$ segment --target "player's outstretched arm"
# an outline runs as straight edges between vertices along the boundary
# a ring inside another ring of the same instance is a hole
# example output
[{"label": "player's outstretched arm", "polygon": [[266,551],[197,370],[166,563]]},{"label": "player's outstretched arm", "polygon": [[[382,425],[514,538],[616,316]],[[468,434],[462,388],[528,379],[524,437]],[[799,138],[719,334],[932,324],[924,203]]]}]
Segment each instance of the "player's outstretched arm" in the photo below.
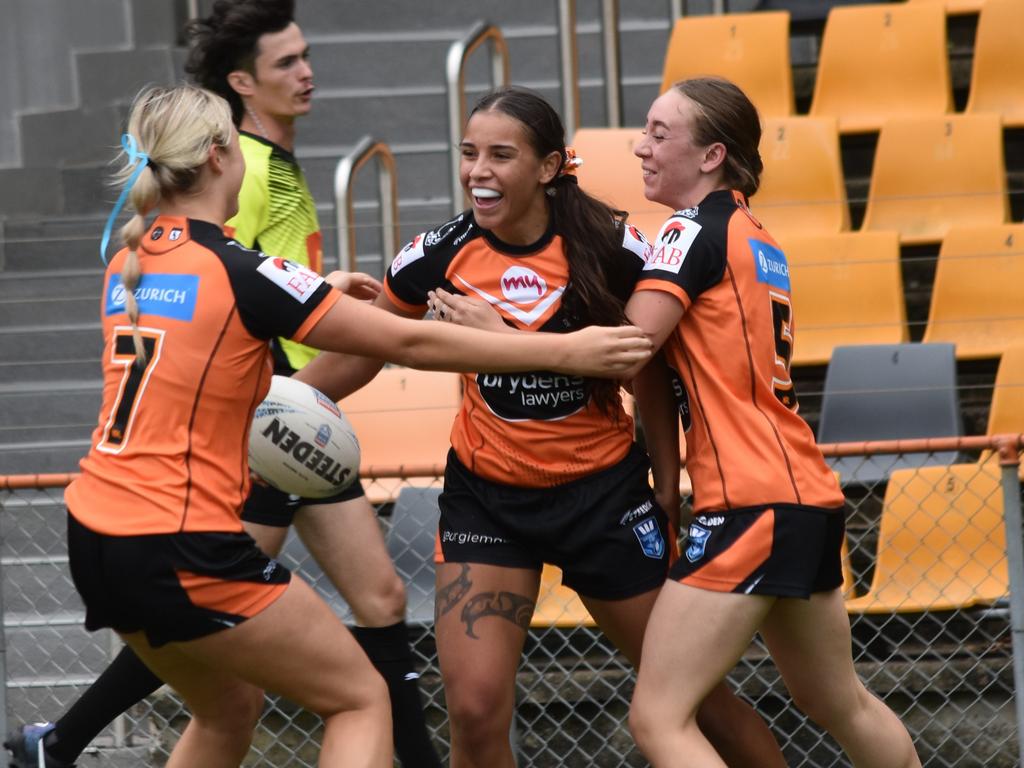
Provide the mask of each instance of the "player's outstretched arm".
[{"label": "player's outstretched arm", "polygon": [[568,334],[496,334],[444,323],[426,323],[399,317],[345,296],[334,305],[302,341],[314,347],[386,360],[411,367],[432,370],[508,372],[517,370],[544,369],[579,375],[613,378],[631,377],[650,357],[653,345],[638,328],[627,326],[614,328],[592,327]]}]

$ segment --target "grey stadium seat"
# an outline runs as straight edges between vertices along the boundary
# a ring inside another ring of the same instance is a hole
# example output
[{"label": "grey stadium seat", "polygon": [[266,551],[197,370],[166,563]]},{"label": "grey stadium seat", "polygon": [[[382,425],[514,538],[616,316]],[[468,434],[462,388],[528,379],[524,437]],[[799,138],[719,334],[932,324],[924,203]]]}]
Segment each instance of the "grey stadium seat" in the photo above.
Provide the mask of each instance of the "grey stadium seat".
[{"label": "grey stadium seat", "polygon": [[[956,383],[955,346],[947,343],[929,344],[905,343],[903,344],[840,346],[835,348],[827,370],[817,440],[822,443],[960,436],[963,430]],[[842,483],[869,485],[886,479],[891,471],[898,468],[951,464],[957,460],[956,452],[927,454],[856,456],[832,458],[828,462],[841,476]]]}]

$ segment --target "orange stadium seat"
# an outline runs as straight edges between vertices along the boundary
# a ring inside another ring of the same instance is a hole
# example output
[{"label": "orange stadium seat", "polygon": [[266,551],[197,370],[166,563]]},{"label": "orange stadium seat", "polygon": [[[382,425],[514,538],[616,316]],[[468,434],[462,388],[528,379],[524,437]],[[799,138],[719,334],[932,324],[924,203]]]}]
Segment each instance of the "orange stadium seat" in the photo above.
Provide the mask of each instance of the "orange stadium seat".
[{"label": "orange stadium seat", "polygon": [[[461,387],[458,374],[393,367],[382,369],[372,382],[338,403],[352,424],[360,443],[362,469],[385,466],[443,465],[450,447],[451,428],[461,402]],[[436,483],[437,478],[425,477],[378,479],[365,483],[368,498],[375,504],[393,501],[403,486],[412,485],[426,486]]]},{"label": "orange stadium seat", "polygon": [[987,435],[1024,433],[1024,345],[1017,345],[1006,349],[1002,355],[996,377],[987,428]]},{"label": "orange stadium seat", "polygon": [[693,76],[716,75],[728,78],[742,88],[763,116],[786,116],[795,113],[789,42],[790,15],[788,11],[764,11],[756,13],[732,13],[720,15],[686,16],[677,20],[671,34],[665,59],[661,92],[665,92],[674,82]]},{"label": "orange stadium seat", "polygon": [[542,571],[540,588],[535,611],[530,625],[536,628],[553,626],[563,628],[582,626],[594,626],[595,622],[583,604],[576,592],[561,584],[562,572],[556,566],[545,564]]},{"label": "orange stadium seat", "polygon": [[961,15],[978,13],[991,0],[908,0],[908,2],[915,3],[929,3],[943,7],[947,15]]},{"label": "orange stadium seat", "polygon": [[945,11],[940,5],[931,3],[877,4],[834,7],[829,12],[823,34],[810,115],[837,117],[841,134],[877,131],[888,118],[946,114],[954,109],[947,50]]},{"label": "orange stadium seat", "polygon": [[834,118],[799,117],[765,118],[760,147],[764,167],[759,190],[750,200],[752,212],[783,245],[789,236],[837,233],[851,229],[840,151],[837,124]]},{"label": "orange stadium seat", "polygon": [[850,613],[890,613],[950,610],[992,603],[1004,597],[1009,590],[1003,515],[1003,498],[998,464],[987,463],[894,470],[887,485],[881,518],[876,563],[871,586],[867,594],[845,602]]},{"label": "orange stadium seat", "polygon": [[629,212],[629,222],[638,228],[652,241],[657,235],[662,225],[673,211],[667,207],[647,200],[644,195],[644,187],[639,158],[633,154],[633,147],[641,135],[637,128],[610,129],[600,128],[582,128],[577,130],[573,139],[573,146],[583,163],[578,172],[578,180],[584,190],[612,206]]},{"label": "orange stadium seat", "polygon": [[893,344],[908,341],[900,263],[899,239],[895,232],[855,232],[807,237],[793,237],[782,243],[790,268],[796,328],[792,364],[796,366],[829,363],[834,347],[842,345]]},{"label": "orange stadium seat", "polygon": [[884,124],[879,136],[863,225],[863,230],[897,230],[903,243],[910,245],[940,242],[951,227],[961,225],[997,225],[1007,220],[1009,213],[1001,125],[996,115],[950,115],[941,117],[893,119]]},{"label": "orange stadium seat", "polygon": [[995,358],[1024,337],[1024,302],[1021,291],[1024,280],[1024,224],[999,224],[986,227],[956,227],[949,230],[940,248],[932,290],[930,311],[923,342],[947,341],[955,344],[957,357],[962,359]]},{"label": "orange stadium seat", "polygon": [[1000,114],[1005,126],[1024,127],[1024,92],[1021,87],[1024,77],[1024,2],[1020,0],[987,0],[980,14],[975,41],[970,90],[965,112],[970,113],[990,112]]}]

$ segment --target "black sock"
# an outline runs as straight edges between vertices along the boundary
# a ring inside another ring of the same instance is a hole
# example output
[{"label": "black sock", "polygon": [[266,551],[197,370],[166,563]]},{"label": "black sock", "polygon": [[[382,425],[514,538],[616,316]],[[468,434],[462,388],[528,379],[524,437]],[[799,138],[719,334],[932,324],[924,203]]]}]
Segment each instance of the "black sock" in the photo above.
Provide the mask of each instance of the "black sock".
[{"label": "black sock", "polygon": [[441,764],[430,739],[424,717],[423,708],[406,625],[402,622],[390,626],[377,628],[365,627],[353,627],[353,634],[375,667],[387,683],[391,702],[395,751],[404,768],[440,768]]},{"label": "black sock", "polygon": [[100,676],[56,723],[56,728],[44,737],[45,752],[51,757],[70,764],[74,762],[89,743],[116,717],[155,691],[162,685],[162,681],[152,673],[129,647],[125,646],[115,659]]}]

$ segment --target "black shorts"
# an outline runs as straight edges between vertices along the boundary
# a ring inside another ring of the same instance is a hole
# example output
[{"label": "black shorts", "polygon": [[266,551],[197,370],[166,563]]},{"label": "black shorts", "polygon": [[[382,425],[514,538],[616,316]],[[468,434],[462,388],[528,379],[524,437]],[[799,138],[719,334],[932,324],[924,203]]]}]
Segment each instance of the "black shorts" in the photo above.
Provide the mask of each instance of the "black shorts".
[{"label": "black shorts", "polygon": [[667,517],[655,501],[648,479],[649,459],[634,445],[625,458],[614,466],[572,482],[549,488],[523,488],[491,482],[471,473],[451,451],[448,456],[444,488],[440,498],[439,534],[441,551],[437,562],[466,562],[540,570],[545,562],[555,565],[563,570],[563,583],[584,596],[607,600],[626,599],[662,585],[676,548],[669,542]]},{"label": "black shorts", "polygon": [[714,591],[789,597],[809,598],[812,593],[830,591],[843,584],[841,551],[845,530],[843,509],[825,509],[803,506],[780,504],[725,512],[699,514],[693,519],[681,556],[671,570],[670,577],[684,584]]},{"label": "black shorts", "polygon": [[193,640],[236,625],[259,613],[284,593],[291,578],[290,570],[260,551],[251,537],[243,533],[187,533],[123,536],[97,534],[80,523],[68,512],[68,546],[72,579],[86,606],[86,627],[90,632],[108,626],[121,633],[144,631],[153,648],[172,642]]},{"label": "black shorts", "polygon": [[306,498],[286,493],[263,483],[253,482],[248,496],[243,506],[241,517],[242,521],[277,527],[288,527],[292,525],[296,513],[299,507],[310,505],[339,503],[365,496],[365,491],[358,477],[354,482],[339,493],[325,498]]}]

